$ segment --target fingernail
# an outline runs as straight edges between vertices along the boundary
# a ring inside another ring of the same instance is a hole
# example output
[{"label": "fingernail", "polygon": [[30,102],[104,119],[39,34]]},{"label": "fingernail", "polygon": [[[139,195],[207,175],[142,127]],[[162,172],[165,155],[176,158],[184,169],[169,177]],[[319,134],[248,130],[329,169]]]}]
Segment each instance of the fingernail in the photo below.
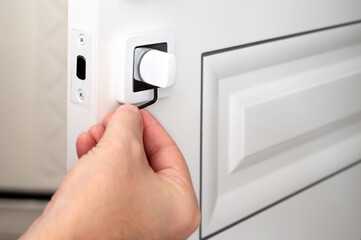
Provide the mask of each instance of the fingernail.
[{"label": "fingernail", "polygon": [[125,111],[129,111],[137,114],[139,113],[139,109],[136,107],[132,105],[127,104],[125,105],[121,105],[123,106],[119,107],[119,110]]}]

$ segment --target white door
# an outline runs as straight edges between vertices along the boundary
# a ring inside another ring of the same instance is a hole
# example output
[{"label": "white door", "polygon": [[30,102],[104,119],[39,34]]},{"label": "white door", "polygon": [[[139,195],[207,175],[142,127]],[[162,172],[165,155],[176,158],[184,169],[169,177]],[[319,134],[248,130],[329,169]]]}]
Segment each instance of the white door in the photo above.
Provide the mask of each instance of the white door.
[{"label": "white door", "polygon": [[[127,103],[152,99],[151,90],[136,94],[130,87],[133,79],[129,77],[133,70],[131,57],[136,46],[168,43],[168,51],[174,51],[177,61],[177,83],[171,90],[160,90],[162,99],[147,109],[156,116],[174,138],[187,160],[202,210],[202,226],[190,239],[359,239],[361,235],[361,172],[361,19],[361,2],[349,0],[317,1],[283,1],[279,0],[243,1],[169,1],[69,0],[68,150],[68,167],[76,161],[75,142],[77,135],[94,124],[100,123],[103,117],[119,105],[117,99]],[[77,77],[77,60],[80,55],[86,59],[85,80]]]}]

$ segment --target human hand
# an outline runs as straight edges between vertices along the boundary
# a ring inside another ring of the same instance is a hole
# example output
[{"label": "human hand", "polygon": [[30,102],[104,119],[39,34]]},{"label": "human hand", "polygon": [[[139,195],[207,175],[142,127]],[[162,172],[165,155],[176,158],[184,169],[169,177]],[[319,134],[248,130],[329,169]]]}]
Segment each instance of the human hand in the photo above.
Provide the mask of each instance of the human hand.
[{"label": "human hand", "polygon": [[113,114],[109,114],[103,121],[103,126],[99,125],[94,126],[86,133],[81,134],[77,141],[77,151],[80,159],[65,176],[53,198],[42,215],[31,227],[22,238],[27,239],[185,239],[196,230],[200,223],[200,213],[187,165],[180,151],[173,140],[153,116],[145,110],[139,111],[135,106],[125,105],[118,108]]}]

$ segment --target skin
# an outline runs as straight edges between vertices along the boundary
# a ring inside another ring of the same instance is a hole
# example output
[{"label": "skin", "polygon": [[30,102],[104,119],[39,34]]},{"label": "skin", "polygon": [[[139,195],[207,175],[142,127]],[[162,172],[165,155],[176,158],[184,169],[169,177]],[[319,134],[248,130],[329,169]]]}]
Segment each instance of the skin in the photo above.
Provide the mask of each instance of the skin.
[{"label": "skin", "polygon": [[102,125],[95,125],[86,132],[79,135],[76,143],[79,160],[64,177],[54,196],[42,214],[20,239],[186,239],[199,227],[201,215],[187,165],[182,154],[173,140],[155,118],[148,112],[129,105],[123,105],[114,112],[107,115],[104,120]]}]

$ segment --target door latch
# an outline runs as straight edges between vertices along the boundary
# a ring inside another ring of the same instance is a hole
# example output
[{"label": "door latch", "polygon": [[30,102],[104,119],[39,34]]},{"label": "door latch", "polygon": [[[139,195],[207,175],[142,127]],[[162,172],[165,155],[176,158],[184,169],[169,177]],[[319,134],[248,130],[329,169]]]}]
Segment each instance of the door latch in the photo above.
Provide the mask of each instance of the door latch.
[{"label": "door latch", "polygon": [[166,32],[150,32],[128,36],[122,36],[118,43],[121,46],[120,53],[122,61],[120,61],[121,65],[116,71],[121,71],[117,80],[117,101],[121,103],[134,104],[152,101],[157,98],[163,98],[171,95],[172,89],[176,82],[176,58],[174,54],[174,37],[172,33]]}]

